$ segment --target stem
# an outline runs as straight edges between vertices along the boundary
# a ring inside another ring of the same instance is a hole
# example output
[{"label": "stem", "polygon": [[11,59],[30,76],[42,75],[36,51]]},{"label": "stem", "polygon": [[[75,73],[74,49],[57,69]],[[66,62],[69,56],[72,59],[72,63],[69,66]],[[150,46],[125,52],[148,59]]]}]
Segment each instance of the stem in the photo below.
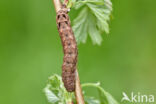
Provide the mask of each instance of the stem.
[{"label": "stem", "polygon": [[77,69],[76,71],[76,81],[75,85],[76,83],[75,91],[75,95],[77,103],[78,104],[85,104],[84,101],[84,100],[81,87],[79,76]]},{"label": "stem", "polygon": [[55,11],[58,12],[61,8],[61,4],[60,0],[53,0],[54,5],[55,7]]},{"label": "stem", "polygon": [[[75,87],[75,96],[77,103],[78,104],[85,104],[84,101],[84,100],[81,87],[80,82],[79,75],[77,70],[77,68],[75,72],[76,76]],[[55,10],[57,13],[60,9],[61,11],[61,7],[62,5],[60,1],[60,0],[53,0],[54,6],[55,6]],[[67,103],[70,104],[72,104],[72,102]],[[67,1],[69,0],[65,0]]]},{"label": "stem", "polygon": [[67,5],[68,4],[68,0],[64,0],[64,4]]}]

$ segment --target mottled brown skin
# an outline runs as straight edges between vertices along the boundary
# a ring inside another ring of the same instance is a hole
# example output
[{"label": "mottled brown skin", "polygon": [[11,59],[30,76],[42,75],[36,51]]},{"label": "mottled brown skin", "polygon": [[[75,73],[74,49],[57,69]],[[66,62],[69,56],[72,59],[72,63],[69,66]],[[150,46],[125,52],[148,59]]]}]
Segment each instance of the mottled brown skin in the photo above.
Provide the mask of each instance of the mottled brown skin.
[{"label": "mottled brown skin", "polygon": [[62,79],[64,83],[64,85],[66,89],[68,92],[72,92],[75,91],[75,73],[77,62],[77,54],[78,54],[76,41],[74,35],[74,34],[71,27],[70,20],[68,14],[68,9],[64,6],[63,5],[61,10],[57,12],[57,18],[56,16],[57,25],[60,37],[62,42],[64,55],[62,69]]}]

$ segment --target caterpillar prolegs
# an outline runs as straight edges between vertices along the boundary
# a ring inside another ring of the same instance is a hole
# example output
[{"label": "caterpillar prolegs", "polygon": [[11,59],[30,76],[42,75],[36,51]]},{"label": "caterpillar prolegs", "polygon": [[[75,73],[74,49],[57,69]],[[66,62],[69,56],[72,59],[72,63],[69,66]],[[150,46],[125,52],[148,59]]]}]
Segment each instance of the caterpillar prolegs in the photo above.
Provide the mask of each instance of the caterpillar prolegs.
[{"label": "caterpillar prolegs", "polygon": [[64,83],[64,85],[67,91],[69,92],[73,92],[75,89],[75,74],[77,62],[77,54],[78,54],[76,41],[74,35],[74,34],[71,27],[70,20],[68,14],[68,9],[63,4],[61,11],[60,9],[57,13],[56,19],[57,23],[57,26],[61,40],[62,42],[64,55],[62,69],[62,79]]}]

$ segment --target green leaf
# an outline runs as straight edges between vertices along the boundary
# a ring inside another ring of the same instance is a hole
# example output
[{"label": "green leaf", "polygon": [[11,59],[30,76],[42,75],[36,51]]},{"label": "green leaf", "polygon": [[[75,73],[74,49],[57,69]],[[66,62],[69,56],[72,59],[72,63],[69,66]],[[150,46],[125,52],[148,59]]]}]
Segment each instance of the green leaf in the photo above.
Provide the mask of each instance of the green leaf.
[{"label": "green leaf", "polygon": [[72,93],[68,93],[64,87],[61,77],[57,75],[55,75],[51,76],[48,80],[48,82],[45,88],[44,89],[45,94],[48,100],[51,104],[66,104],[67,102],[71,102],[72,100],[73,93],[72,95]]},{"label": "green leaf", "polygon": [[100,101],[96,99],[93,97],[85,97],[85,104],[100,104]]},{"label": "green leaf", "polygon": [[50,85],[46,85],[48,86],[44,89],[44,91],[49,102],[54,103],[58,102],[59,100],[59,99],[50,89]]},{"label": "green leaf", "polygon": [[110,16],[112,9],[112,5],[110,1],[111,0],[78,0],[77,2],[73,1],[73,8],[77,9],[78,11],[80,8],[80,12],[73,21],[73,26],[72,26],[76,39],[78,43],[85,43],[88,35],[90,36],[93,42],[93,44],[97,44],[100,45],[102,41],[102,39],[101,34],[105,32],[108,33],[109,33],[109,28],[108,21],[110,20]]},{"label": "green leaf", "polygon": [[67,8],[71,8],[76,1],[77,0],[68,0]]},{"label": "green leaf", "polygon": [[112,96],[112,95],[105,91],[100,85],[100,83],[86,83],[81,85],[83,86],[81,87],[94,87],[98,90],[99,94],[99,96],[100,104],[119,104]]}]

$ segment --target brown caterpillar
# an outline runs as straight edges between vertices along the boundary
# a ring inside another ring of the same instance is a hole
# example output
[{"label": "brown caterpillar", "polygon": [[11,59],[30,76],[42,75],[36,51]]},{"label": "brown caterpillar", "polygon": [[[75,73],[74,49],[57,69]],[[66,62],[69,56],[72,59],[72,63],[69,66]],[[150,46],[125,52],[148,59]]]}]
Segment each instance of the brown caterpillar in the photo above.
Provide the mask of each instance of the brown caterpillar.
[{"label": "brown caterpillar", "polygon": [[56,20],[57,22],[57,26],[59,33],[62,43],[63,47],[64,56],[62,68],[62,79],[64,83],[64,85],[66,89],[68,92],[72,92],[75,91],[75,73],[77,62],[77,54],[78,54],[76,41],[74,35],[74,34],[71,27],[70,20],[68,14],[68,10],[65,5],[63,5],[61,11],[60,9],[57,13]]}]

